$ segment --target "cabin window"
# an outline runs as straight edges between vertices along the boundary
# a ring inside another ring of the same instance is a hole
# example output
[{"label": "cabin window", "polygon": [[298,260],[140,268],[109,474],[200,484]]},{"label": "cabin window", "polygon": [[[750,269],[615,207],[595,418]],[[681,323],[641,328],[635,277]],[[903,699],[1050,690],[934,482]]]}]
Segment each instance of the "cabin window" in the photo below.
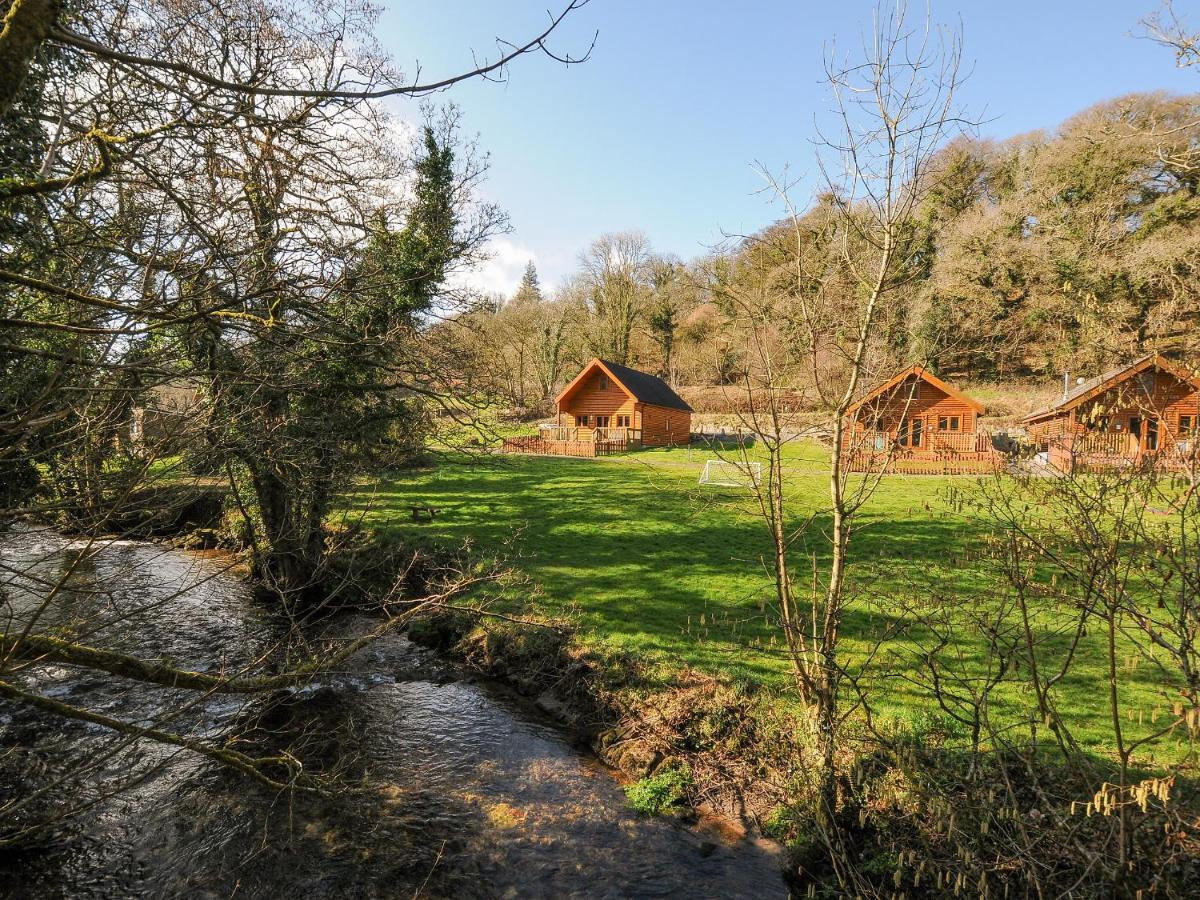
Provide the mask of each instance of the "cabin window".
[{"label": "cabin window", "polygon": [[1138,379],[1139,386],[1143,393],[1149,396],[1153,394],[1155,383],[1155,373],[1152,368],[1139,374]]},{"label": "cabin window", "polygon": [[616,415],[616,428],[630,428],[630,415]]},{"label": "cabin window", "polygon": [[901,424],[899,432],[899,442],[901,446],[908,447],[919,448],[922,442],[923,420],[918,418],[904,420]]},{"label": "cabin window", "polygon": [[576,415],[576,425],[580,427],[588,427],[589,421],[589,416],[585,414],[583,415]]},{"label": "cabin window", "polygon": [[939,416],[938,423],[938,431],[960,431],[960,416]]},{"label": "cabin window", "polygon": [[606,415],[596,415],[596,428],[609,428],[610,417]]},{"label": "cabin window", "polygon": [[607,391],[609,386],[609,382],[607,377],[603,375],[598,377],[598,389],[601,391]]},{"label": "cabin window", "polygon": [[1178,425],[1179,439],[1177,443],[1179,449],[1185,452],[1190,452],[1192,448],[1192,442],[1196,435],[1197,429],[1197,422],[1195,417],[1189,414],[1180,414],[1178,421]]},{"label": "cabin window", "polygon": [[1159,433],[1158,422],[1156,419],[1150,419],[1146,421],[1145,433],[1145,442],[1147,450],[1157,450]]}]

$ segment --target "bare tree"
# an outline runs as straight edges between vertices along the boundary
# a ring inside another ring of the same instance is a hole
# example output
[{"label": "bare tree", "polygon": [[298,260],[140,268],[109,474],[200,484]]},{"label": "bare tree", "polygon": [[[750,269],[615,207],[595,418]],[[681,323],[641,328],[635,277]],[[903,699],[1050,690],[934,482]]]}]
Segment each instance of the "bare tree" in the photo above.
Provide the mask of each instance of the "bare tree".
[{"label": "bare tree", "polygon": [[1142,21],[1146,36],[1157,43],[1161,44],[1175,53],[1177,66],[1185,68],[1200,64],[1200,33],[1189,23],[1179,15],[1172,0],[1165,0],[1160,9]]},{"label": "bare tree", "polygon": [[[791,199],[788,178],[763,174],[788,211],[787,227],[750,244],[745,272],[728,278],[718,291],[743,325],[739,341],[750,349],[742,380],[750,412],[742,419],[767,453],[768,470],[755,489],[760,513],[770,532],[777,613],[798,691],[809,710],[815,760],[814,811],[842,886],[853,883],[853,862],[842,842],[838,802],[839,729],[848,711],[841,705],[847,666],[840,649],[842,621],[854,595],[848,579],[856,514],[872,493],[881,472],[851,480],[846,475],[846,415],[868,376],[886,358],[883,335],[889,303],[911,279],[917,246],[911,240],[910,222],[935,181],[931,165],[942,144],[965,123],[954,106],[960,59],[959,36],[926,20],[913,27],[905,2],[877,9],[873,25],[863,39],[861,62],[843,62],[835,50],[828,53],[826,71],[835,102],[836,133],[822,133],[817,165],[825,184],[813,209],[801,210]],[[785,487],[785,449],[790,441],[819,427],[830,438],[828,520],[796,519],[789,513]],[[830,548],[827,563],[807,560],[801,577],[792,550],[799,536],[819,527]],[[796,416],[796,405],[818,411],[804,418]]]},{"label": "bare tree", "polygon": [[[391,96],[421,96],[450,87],[467,79],[500,77],[514,60],[529,53],[543,53],[567,65],[585,61],[588,54],[576,57],[556,53],[549,48],[547,41],[568,15],[586,4],[589,0],[574,0],[550,19],[546,29],[519,44],[497,39],[498,55],[468,71],[424,82],[419,76],[408,83],[398,74],[391,74],[382,85],[370,74],[356,72],[352,65],[342,68],[342,77],[330,86],[283,86],[264,82],[259,77],[240,78],[226,70],[210,68],[214,60],[183,62],[162,48],[154,52],[140,51],[116,40],[105,29],[105,17],[117,13],[134,21],[149,21],[162,12],[154,3],[87,6],[68,21],[62,3],[54,0],[8,0],[0,34],[0,115],[8,112],[40,50],[46,43],[67,47],[86,55],[140,71],[152,77],[157,73],[181,75],[199,87],[251,96],[349,100],[380,99]],[[186,39],[189,24],[178,21],[169,37]],[[315,31],[309,37],[318,40],[327,39],[329,32]]]},{"label": "bare tree", "polygon": [[643,317],[649,292],[653,255],[648,239],[641,232],[622,232],[602,236],[593,243],[581,258],[583,284],[586,290],[585,304],[589,317],[585,339],[595,355],[623,365],[631,363],[632,340],[635,326]]}]

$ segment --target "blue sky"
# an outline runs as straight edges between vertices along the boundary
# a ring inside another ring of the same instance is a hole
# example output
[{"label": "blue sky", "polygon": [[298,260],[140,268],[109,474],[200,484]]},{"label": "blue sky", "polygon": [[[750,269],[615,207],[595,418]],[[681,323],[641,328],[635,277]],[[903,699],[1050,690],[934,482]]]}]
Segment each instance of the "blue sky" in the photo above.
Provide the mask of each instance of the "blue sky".
[{"label": "blue sky", "polygon": [[[867,0],[742,0],[593,0],[569,19],[553,42],[559,52],[581,52],[599,31],[591,61],[568,69],[545,58],[527,57],[514,64],[505,83],[466,83],[439,97],[460,104],[468,128],[492,158],[485,195],[508,211],[514,231],[495,243],[495,260],[476,275],[476,285],[508,293],[531,257],[546,283],[553,284],[574,269],[580,250],[606,230],[641,229],[657,249],[690,259],[729,233],[751,233],[780,216],[763,194],[754,163],[812,173],[814,118],[830,107],[822,79],[822,49],[832,40],[845,49],[856,42],[875,5]],[[972,114],[989,119],[982,132],[999,138],[1054,125],[1096,101],[1140,90],[1200,91],[1200,72],[1177,70],[1170,52],[1137,36],[1139,19],[1156,9],[1157,0],[933,0],[934,20],[962,26],[968,80],[961,95]],[[380,23],[380,40],[399,65],[430,79],[471,66],[472,54],[495,55],[495,37],[514,40],[537,33],[560,0],[414,0],[389,3]],[[1176,9],[1200,21],[1200,3],[1176,0]],[[399,117],[416,120],[415,102],[396,103]],[[924,3],[914,0],[914,20],[923,15]]]}]

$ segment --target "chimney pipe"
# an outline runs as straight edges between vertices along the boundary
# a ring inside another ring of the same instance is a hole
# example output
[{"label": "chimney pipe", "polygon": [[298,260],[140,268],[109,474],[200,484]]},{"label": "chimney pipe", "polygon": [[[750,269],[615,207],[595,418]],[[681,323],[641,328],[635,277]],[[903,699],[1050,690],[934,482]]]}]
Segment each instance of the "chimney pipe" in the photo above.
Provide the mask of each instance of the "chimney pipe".
[{"label": "chimney pipe", "polygon": [[1063,392],[1063,400],[1066,400],[1069,393],[1070,385],[1070,375],[1069,370],[1064,371]]}]

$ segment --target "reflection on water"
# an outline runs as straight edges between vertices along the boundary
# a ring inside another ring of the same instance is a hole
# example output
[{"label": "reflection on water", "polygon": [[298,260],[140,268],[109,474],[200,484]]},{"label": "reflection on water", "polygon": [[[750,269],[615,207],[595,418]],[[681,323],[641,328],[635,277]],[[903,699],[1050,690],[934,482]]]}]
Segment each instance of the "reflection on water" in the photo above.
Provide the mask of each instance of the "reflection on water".
[{"label": "reflection on water", "polygon": [[[237,730],[262,750],[278,744],[300,747],[307,765],[340,767],[348,788],[330,797],[278,795],[187,754],[112,736],[100,727],[69,722],[8,703],[0,704],[0,750],[20,749],[23,776],[0,788],[5,800],[67,768],[70,796],[93,797],[106,786],[121,788],[114,798],[78,814],[58,836],[0,854],[0,895],[39,897],[187,896],[204,897],[781,897],[786,895],[773,851],[767,846],[727,840],[716,831],[638,816],[627,810],[621,790],[606,769],[578,751],[526,704],[496,686],[470,682],[400,636],[390,636],[363,652],[344,670],[270,702],[194,697],[55,666],[36,667],[21,676],[23,686],[129,721],[170,715],[173,727],[210,738]],[[218,562],[143,544],[76,545],[44,533],[22,532],[0,537],[6,628],[18,627],[40,608],[48,586],[69,570],[68,589],[59,592],[39,620],[79,628],[103,646],[200,668],[231,667],[253,659],[282,635],[282,626]],[[351,633],[370,624],[366,617],[336,622],[338,633]]]}]

